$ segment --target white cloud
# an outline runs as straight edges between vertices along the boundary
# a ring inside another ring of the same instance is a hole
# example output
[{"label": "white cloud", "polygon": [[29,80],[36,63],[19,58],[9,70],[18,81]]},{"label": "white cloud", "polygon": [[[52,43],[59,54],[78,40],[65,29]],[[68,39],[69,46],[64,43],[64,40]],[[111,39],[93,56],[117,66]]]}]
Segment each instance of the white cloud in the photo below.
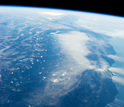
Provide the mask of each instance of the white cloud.
[{"label": "white cloud", "polygon": [[[44,17],[50,21],[55,21],[53,20],[60,19],[64,14],[64,13],[60,11],[50,10],[45,10],[38,13],[41,15],[43,16],[41,17]],[[55,24],[54,25],[55,27]],[[58,26],[57,25],[57,27],[58,27]]]},{"label": "white cloud", "polygon": [[[77,78],[77,76],[80,76],[82,72],[88,69],[92,68],[89,60],[86,58],[84,57],[90,52],[88,49],[86,45],[87,42],[90,38],[84,33],[77,31],[69,31],[71,32],[61,34],[53,33],[52,32],[52,36],[59,42],[57,44],[60,49],[61,49],[59,58],[57,59],[56,64],[56,65],[49,75],[47,77],[47,83],[44,89],[39,91],[37,89],[36,92],[32,93],[29,94],[31,95],[31,99],[25,99],[25,101],[30,103],[31,104],[37,105],[41,104],[56,105],[58,102],[60,97],[66,94],[75,88],[80,82]],[[32,99],[36,99],[35,104],[31,101]],[[43,90],[43,94],[40,96],[39,96],[42,92]],[[78,84],[77,85],[73,87],[74,84]],[[62,59],[61,57],[62,54]]]},{"label": "white cloud", "polygon": [[116,82],[122,85],[124,85],[124,78],[115,76],[113,76],[112,79]]},{"label": "white cloud", "polygon": [[50,102],[49,100],[49,104],[51,104],[51,101],[52,101],[53,104],[55,104],[57,103],[57,99],[59,99],[59,97],[66,94],[70,91],[73,90],[72,86],[76,83],[81,82],[76,78],[78,75],[82,75],[80,74],[87,69],[91,68],[91,66],[90,61],[86,58],[85,57],[89,52],[89,51],[86,46],[86,44],[89,39],[85,33],[83,33],[76,31],[72,31],[70,32],[61,34],[57,34],[53,35],[54,37],[58,39],[59,44],[62,50],[61,49],[61,54],[62,54],[65,56],[61,59],[63,60],[58,61],[60,60],[58,59],[57,65],[48,77],[49,79],[45,88],[44,91],[43,99],[40,100],[42,100],[47,98],[52,99]]},{"label": "white cloud", "polygon": [[86,43],[89,39],[85,33],[83,33],[76,31],[72,31],[67,34],[61,34],[57,36],[60,38],[58,38],[61,45],[64,53],[67,55],[71,56],[71,58],[75,60],[79,65],[84,66],[81,68],[89,68],[90,63],[89,63],[88,59],[85,58],[85,57],[89,52],[89,51],[86,46]]},{"label": "white cloud", "polygon": [[122,68],[111,67],[108,69],[114,73],[116,75],[111,78],[115,81],[113,82],[116,82],[120,84],[124,85],[124,78],[121,76],[124,76],[124,69]]},{"label": "white cloud", "polygon": [[124,58],[114,55],[109,55],[107,56],[115,60],[119,61],[124,62]]},{"label": "white cloud", "polygon": [[124,75],[124,69],[122,68],[110,67],[109,70],[115,73],[117,73],[123,75]]},{"label": "white cloud", "polygon": [[106,15],[96,14],[90,14],[86,13],[84,14],[80,14],[79,18],[75,23],[79,26],[83,26],[81,27],[86,28],[93,31],[108,35],[112,37],[117,37],[124,38],[124,29],[123,31],[124,27],[124,18],[113,16]]},{"label": "white cloud", "polygon": [[[69,92],[76,88],[80,82],[79,78],[76,77],[79,76],[83,73],[81,72],[83,72],[88,69],[92,69],[102,73],[104,78],[107,78],[107,74],[105,73],[109,67],[109,65],[107,62],[107,61],[100,57],[101,55],[101,53],[97,50],[101,49],[105,52],[103,45],[105,46],[106,44],[106,42],[102,40],[97,40],[97,38],[91,37],[89,38],[87,34],[82,32],[76,31],[71,31],[67,33],[62,33],[60,34],[56,32],[55,33],[51,33],[51,35],[57,42],[57,48],[58,46],[60,50],[58,51],[61,52],[57,55],[60,55],[56,62],[56,66],[52,67],[54,68],[47,77],[46,80],[47,82],[45,88],[42,90],[31,93],[31,99],[29,98],[27,102],[28,102],[35,105],[41,104],[41,105],[45,104],[52,105],[56,105],[58,102],[60,97],[67,94]],[[88,41],[92,41],[98,49],[95,50],[98,57],[99,57],[99,61],[100,67],[99,66],[97,62],[98,61],[91,61],[84,56],[87,56],[90,52],[87,43]],[[113,79],[115,80],[122,83],[122,80],[117,78]],[[35,104],[30,100],[35,99]],[[40,94],[41,92],[42,94],[42,95]],[[43,90],[43,94],[42,92]]]},{"label": "white cloud", "polygon": [[46,11],[44,12],[39,12],[42,14],[53,16],[60,16],[64,14],[60,12],[54,12]]},{"label": "white cloud", "polygon": [[[121,29],[112,29],[111,31],[106,31],[105,34],[109,35],[110,36],[112,37],[124,38],[124,31],[123,30],[121,30],[122,28]],[[124,29],[124,28],[123,29]]]},{"label": "white cloud", "polygon": [[[102,72],[104,74],[105,70],[106,72],[107,70],[109,66],[109,65],[104,59],[100,58],[99,57],[99,62],[101,66],[100,68],[96,66],[94,66],[95,70],[98,71]],[[105,76],[106,75],[104,75],[104,76]]]},{"label": "white cloud", "polygon": [[[52,100],[53,102],[57,100],[54,100],[57,99],[59,99],[59,97],[66,94],[71,91],[76,87],[77,87],[80,82],[76,77],[81,75],[81,73],[87,69],[93,69],[97,71],[102,73],[105,78],[106,78],[107,75],[103,73],[106,72],[109,66],[109,65],[104,59],[100,58],[99,52],[97,52],[100,61],[99,62],[101,66],[101,67],[96,66],[98,65],[91,65],[91,61],[86,58],[85,56],[89,54],[90,52],[87,46],[87,42],[90,40],[94,42],[94,43],[98,43],[98,48],[103,48],[102,45],[106,44],[104,43],[98,42],[97,41],[97,39],[89,38],[87,35],[87,34],[77,31],[69,31],[71,32],[60,34],[54,34],[55,38],[58,38],[58,42],[59,42],[61,49],[62,47],[61,54],[64,54],[64,56],[65,56],[62,61],[58,62],[59,63],[57,67],[52,71],[50,76],[49,77],[50,81],[48,81],[44,91],[46,94],[47,95],[43,97],[52,97],[56,98],[53,100]],[[71,88],[75,83],[77,84],[75,87]],[[94,63],[96,62],[95,60]]]}]

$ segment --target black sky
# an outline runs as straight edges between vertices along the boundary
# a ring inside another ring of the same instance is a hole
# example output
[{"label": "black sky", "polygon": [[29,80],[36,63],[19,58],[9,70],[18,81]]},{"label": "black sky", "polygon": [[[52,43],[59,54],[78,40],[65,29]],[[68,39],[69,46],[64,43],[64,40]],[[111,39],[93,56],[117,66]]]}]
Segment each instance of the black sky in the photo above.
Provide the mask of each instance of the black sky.
[{"label": "black sky", "polygon": [[119,2],[121,1],[112,0],[108,1],[103,0],[105,1],[99,0],[100,1],[90,0],[0,0],[0,5],[12,5],[27,6],[43,7],[57,8],[64,9],[78,10],[85,11],[96,12],[100,13],[109,14],[115,15],[124,16],[124,10],[123,1]]}]

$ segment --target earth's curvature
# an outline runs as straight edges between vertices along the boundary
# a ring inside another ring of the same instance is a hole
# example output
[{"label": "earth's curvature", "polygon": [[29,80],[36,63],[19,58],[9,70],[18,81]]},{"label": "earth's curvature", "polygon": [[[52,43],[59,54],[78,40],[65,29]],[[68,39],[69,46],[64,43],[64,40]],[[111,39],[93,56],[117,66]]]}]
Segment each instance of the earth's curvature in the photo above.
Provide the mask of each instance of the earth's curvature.
[{"label": "earth's curvature", "polygon": [[65,10],[51,9],[39,8],[13,7],[1,6],[0,9],[0,107],[106,107],[119,107],[123,106],[124,102],[123,93],[122,89],[124,88],[123,75],[124,77],[123,68],[123,64],[124,60],[123,55],[123,46],[122,48],[124,37],[124,18],[113,16],[84,12],[73,11]]}]

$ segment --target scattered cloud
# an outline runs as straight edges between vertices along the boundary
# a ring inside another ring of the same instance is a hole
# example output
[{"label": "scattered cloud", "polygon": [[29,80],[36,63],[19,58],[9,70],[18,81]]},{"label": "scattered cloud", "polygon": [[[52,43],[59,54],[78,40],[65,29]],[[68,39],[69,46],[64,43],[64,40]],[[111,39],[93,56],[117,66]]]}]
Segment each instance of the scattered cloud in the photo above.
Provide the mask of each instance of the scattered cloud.
[{"label": "scattered cloud", "polygon": [[[67,33],[63,33],[59,34],[58,31],[54,33],[51,33],[52,36],[53,34],[55,38],[59,42],[57,42],[61,49],[60,54],[64,56],[61,61],[58,59],[56,66],[47,77],[42,77],[46,80],[48,80],[44,89],[44,90],[37,89],[32,93],[30,94],[31,98],[24,100],[32,104],[33,103],[32,99],[35,98],[34,102],[38,105],[42,104],[43,103],[47,104],[54,105],[58,103],[59,97],[68,93],[68,92],[73,90],[73,89],[77,86],[73,87],[76,82],[77,85],[80,81],[77,78],[77,76],[80,76],[82,72],[83,72],[88,69],[93,69],[97,71],[103,72],[107,70],[108,69],[114,72],[124,75],[123,69],[113,67],[109,68],[109,63],[108,65],[107,61],[100,57],[100,54],[97,49],[96,49],[96,53],[99,58],[99,63],[101,67],[98,67],[96,61],[93,62],[86,58],[86,56],[90,53],[91,53],[87,46],[87,43],[89,40],[96,44],[96,48],[99,48],[102,50],[104,47],[102,46],[107,44],[102,40],[97,40],[97,38],[88,37],[86,33],[81,32],[77,31],[71,31]],[[95,15],[99,17],[95,17],[88,15],[91,17],[86,17],[83,19],[79,18],[78,22],[76,22],[79,27],[79,25],[84,28],[85,28],[101,33],[107,34],[113,37],[119,37],[123,38],[124,32],[123,30],[119,30],[114,28],[112,28],[108,30],[108,26],[107,28],[106,26],[108,22],[107,20],[104,24],[102,20],[105,19],[97,15]],[[50,21],[52,22],[54,19],[60,18],[65,14],[60,11],[42,11],[40,12],[38,11],[39,14],[48,19],[48,23]],[[120,77],[114,76],[113,79],[114,81],[119,83],[124,84],[124,79]],[[49,29],[51,25],[51,27],[56,29],[56,27],[59,28],[66,28],[67,26],[54,24],[54,28],[52,24],[52,23],[48,26]],[[124,59],[117,56],[111,55],[109,55],[109,57],[115,60],[122,61],[124,61]],[[20,27],[19,32],[21,32],[28,26],[25,26],[21,28]],[[29,59],[23,59],[25,60],[20,60],[20,62],[25,62]],[[115,21],[111,21],[112,25],[115,25],[116,21],[114,20]],[[37,31],[36,34],[37,35],[43,32],[41,31]],[[20,35],[24,37],[24,34]],[[112,26],[110,25],[109,24],[109,28]],[[102,18],[98,20],[97,18]],[[18,39],[17,37],[15,40]],[[119,25],[116,26],[119,27]],[[38,73],[41,74],[41,73],[42,72]],[[47,100],[51,99],[50,100],[50,101]],[[0,77],[1,79],[1,74]]]}]

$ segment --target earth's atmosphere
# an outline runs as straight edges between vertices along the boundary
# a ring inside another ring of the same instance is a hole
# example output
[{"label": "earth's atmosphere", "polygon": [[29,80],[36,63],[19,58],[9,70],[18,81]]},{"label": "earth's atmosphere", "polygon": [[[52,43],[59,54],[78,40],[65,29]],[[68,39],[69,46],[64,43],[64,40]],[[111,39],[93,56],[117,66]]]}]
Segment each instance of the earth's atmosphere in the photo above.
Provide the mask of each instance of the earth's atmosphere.
[{"label": "earth's atmosphere", "polygon": [[124,18],[120,17],[94,13],[77,11],[44,8],[1,6],[0,6],[0,107],[106,107],[123,107],[124,101],[124,49]]}]

